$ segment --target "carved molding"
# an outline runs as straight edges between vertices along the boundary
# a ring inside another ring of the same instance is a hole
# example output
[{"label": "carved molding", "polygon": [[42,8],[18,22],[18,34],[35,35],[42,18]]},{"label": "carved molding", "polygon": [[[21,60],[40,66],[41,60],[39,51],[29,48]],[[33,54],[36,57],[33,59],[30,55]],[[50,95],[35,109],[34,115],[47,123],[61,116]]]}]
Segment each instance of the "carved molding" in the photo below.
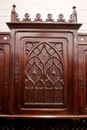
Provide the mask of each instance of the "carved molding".
[{"label": "carved molding", "polygon": [[[51,17],[53,17],[51,13],[47,14],[47,17],[45,21],[42,20],[41,15],[42,14],[38,13],[36,14],[36,18],[32,21],[31,20],[30,16],[27,12],[24,16],[26,17],[22,19],[24,20],[21,21],[25,22],[66,22],[64,18],[63,20],[64,16],[61,12],[58,16],[59,18],[58,17],[57,21],[53,21],[55,20]],[[13,8],[11,12],[11,21],[18,21],[19,22],[20,21],[21,22],[19,18],[17,17],[19,16],[15,9],[16,7],[16,5],[13,5]],[[77,15],[76,6],[73,6],[73,11],[71,15],[70,16],[70,20],[69,18],[68,23],[71,22],[69,23],[73,22],[77,22]]]}]

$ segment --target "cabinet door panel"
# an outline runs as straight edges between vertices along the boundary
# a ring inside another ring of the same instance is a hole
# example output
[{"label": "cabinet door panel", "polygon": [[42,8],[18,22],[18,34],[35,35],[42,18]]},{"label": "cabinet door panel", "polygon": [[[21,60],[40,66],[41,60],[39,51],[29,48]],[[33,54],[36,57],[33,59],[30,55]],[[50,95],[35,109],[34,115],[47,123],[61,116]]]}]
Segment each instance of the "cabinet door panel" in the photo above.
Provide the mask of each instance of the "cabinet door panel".
[{"label": "cabinet door panel", "polygon": [[8,94],[9,80],[9,54],[10,50],[9,49],[9,45],[1,44],[0,45],[0,113],[7,113],[8,109]]},{"label": "cabinet door panel", "polygon": [[87,114],[87,45],[86,44],[82,45],[83,44],[79,45],[79,105],[80,113],[82,113]]},{"label": "cabinet door panel", "polygon": [[[68,95],[71,97],[70,99],[72,99],[72,92],[70,89],[72,90],[72,75],[70,75],[66,72],[71,72],[72,74],[72,62],[71,58],[72,52],[71,54],[72,48],[72,44],[68,45],[68,41],[67,38],[63,38],[59,37],[59,38],[52,37],[40,38],[38,33],[38,37],[34,38],[24,37],[18,39],[18,33],[17,35],[15,48],[16,46],[15,53],[15,65],[19,64],[18,65],[18,70],[16,67],[17,72],[15,77],[18,78],[17,83],[15,80],[15,89],[14,87],[15,92],[14,97],[15,103],[15,107],[14,112],[17,113],[21,113],[36,114],[34,113],[41,114],[54,114],[55,112],[58,114],[64,113],[65,114],[69,112],[72,113],[72,110],[71,103],[69,103],[69,99]],[[68,88],[70,84],[71,88]],[[68,94],[68,90],[71,92]],[[69,110],[68,108],[69,105]]]}]

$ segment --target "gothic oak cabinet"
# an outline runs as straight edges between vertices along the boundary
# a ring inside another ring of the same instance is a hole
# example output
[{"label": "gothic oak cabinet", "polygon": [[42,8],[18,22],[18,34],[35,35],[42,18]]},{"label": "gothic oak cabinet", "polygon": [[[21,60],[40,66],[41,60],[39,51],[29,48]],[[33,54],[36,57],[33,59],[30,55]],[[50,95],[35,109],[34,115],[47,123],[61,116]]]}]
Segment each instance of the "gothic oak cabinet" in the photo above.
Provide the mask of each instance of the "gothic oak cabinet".
[{"label": "gothic oak cabinet", "polygon": [[13,45],[13,50],[14,54],[13,71],[14,75],[13,76],[14,80],[13,89],[13,106],[14,106],[13,110],[14,114],[29,114],[35,115],[35,114],[44,116],[45,115],[50,115],[54,116],[62,114],[69,114],[78,113],[77,97],[78,81],[78,74],[77,53],[77,30],[80,26],[80,24],[54,23],[17,23],[13,22],[15,23],[7,23],[10,28],[11,28],[12,34],[12,38],[11,42]]},{"label": "gothic oak cabinet", "polygon": [[77,23],[77,16],[76,7],[73,7],[73,12],[70,16],[70,18],[68,22],[65,21],[63,14],[59,14],[57,21],[54,21],[52,14],[49,13],[45,21],[43,21],[40,14],[36,14],[36,18],[32,22],[28,13],[25,14],[25,18],[22,20],[19,19],[15,9],[15,5],[14,4],[11,13],[11,22],[7,22],[7,24],[10,29],[10,33],[0,33],[0,117],[23,118],[82,118],[87,118],[87,35],[78,34],[78,30],[82,24]]}]

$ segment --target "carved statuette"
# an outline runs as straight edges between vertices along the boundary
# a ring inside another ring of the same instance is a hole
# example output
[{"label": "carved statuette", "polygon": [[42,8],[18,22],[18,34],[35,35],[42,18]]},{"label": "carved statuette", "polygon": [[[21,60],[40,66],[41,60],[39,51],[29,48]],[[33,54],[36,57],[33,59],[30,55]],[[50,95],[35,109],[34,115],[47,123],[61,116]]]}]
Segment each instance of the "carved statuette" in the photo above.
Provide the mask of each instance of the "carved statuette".
[{"label": "carved statuette", "polygon": [[73,6],[73,11],[71,15],[70,16],[69,22],[77,22],[77,15],[76,6]]},{"label": "carved statuette", "polygon": [[41,17],[41,14],[37,13],[36,16],[37,17],[33,20],[38,22],[39,21],[43,21]]},{"label": "carved statuette", "polygon": [[54,19],[51,17],[53,17],[51,13],[50,12],[47,16],[46,22],[51,22],[49,21],[54,22]]},{"label": "carved statuette", "polygon": [[64,18],[63,20],[64,16],[63,14],[59,14],[58,18],[59,16],[59,19],[57,19],[57,22],[65,22],[65,20]]}]

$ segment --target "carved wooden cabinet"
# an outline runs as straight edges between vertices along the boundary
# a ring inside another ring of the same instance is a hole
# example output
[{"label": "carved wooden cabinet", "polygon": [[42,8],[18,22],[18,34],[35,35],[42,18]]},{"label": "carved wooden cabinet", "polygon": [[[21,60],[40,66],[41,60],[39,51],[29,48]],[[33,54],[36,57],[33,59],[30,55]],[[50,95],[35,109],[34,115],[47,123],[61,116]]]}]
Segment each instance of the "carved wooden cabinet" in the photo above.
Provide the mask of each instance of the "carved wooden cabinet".
[{"label": "carved wooden cabinet", "polygon": [[[5,129],[23,129],[48,130],[67,129],[67,130],[80,128],[83,129],[87,128],[87,120],[82,120],[83,118],[87,118],[87,34],[82,34],[78,33],[78,30],[82,24],[77,23],[77,13],[74,6],[73,8],[74,10],[68,22],[65,21],[63,14],[59,14],[57,21],[52,18],[52,14],[49,13],[47,16],[46,21],[43,21],[39,12],[33,22],[27,12],[21,22],[15,10],[15,4],[13,7],[11,14],[11,22],[7,22],[7,26],[11,29],[10,33],[6,32],[0,33],[0,117],[9,118],[15,118],[16,120],[9,122],[9,119],[7,124],[3,125],[1,122],[0,127],[1,130]],[[22,125],[14,126],[18,122],[22,121],[24,123]],[[66,120],[70,118],[73,119],[81,119],[78,121],[74,122],[76,121]],[[24,118],[24,120],[21,119],[17,120],[18,118]],[[26,117],[29,120],[25,120]]]},{"label": "carved wooden cabinet", "polygon": [[51,116],[55,117],[61,115],[74,114],[72,113],[78,114],[77,96],[78,86],[78,80],[77,47],[77,31],[81,25],[82,24],[62,23],[54,23],[48,22],[50,23],[41,22],[43,23],[33,22],[29,23],[21,22],[14,22],[10,23],[7,23],[10,29],[11,29],[12,35],[11,41],[13,45],[13,49],[12,52],[14,52],[13,56],[14,54],[13,68],[14,72],[13,73],[14,80],[13,91],[13,113],[16,114],[28,114],[28,116],[36,115],[37,116]]}]

